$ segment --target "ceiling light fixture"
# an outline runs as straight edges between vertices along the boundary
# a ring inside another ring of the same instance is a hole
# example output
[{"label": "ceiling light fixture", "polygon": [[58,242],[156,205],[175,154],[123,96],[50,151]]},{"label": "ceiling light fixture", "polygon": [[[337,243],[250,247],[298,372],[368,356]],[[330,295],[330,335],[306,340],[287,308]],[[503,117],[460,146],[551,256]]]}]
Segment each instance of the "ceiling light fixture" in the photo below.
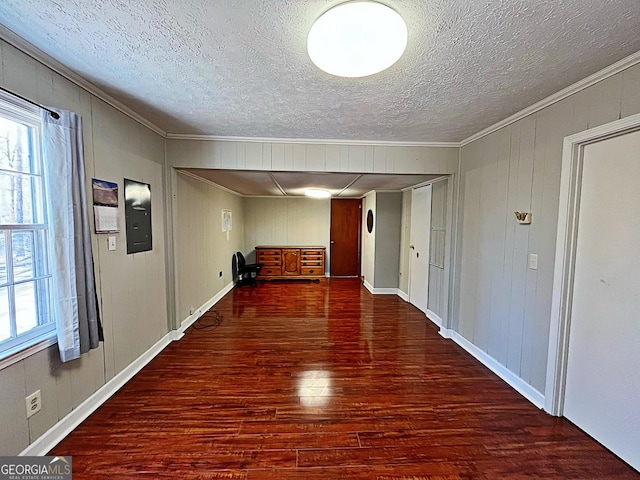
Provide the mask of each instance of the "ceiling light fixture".
[{"label": "ceiling light fixture", "polygon": [[331,196],[330,192],[326,190],[314,188],[309,189],[305,190],[305,195],[314,198],[327,198]]},{"label": "ceiling light fixture", "polygon": [[308,36],[308,53],[314,64],[324,71],[333,75],[345,77],[363,77],[380,72],[390,67],[402,56],[407,44],[407,28],[403,19],[396,11],[385,5],[371,1],[354,1],[337,5],[320,16],[313,25]]}]

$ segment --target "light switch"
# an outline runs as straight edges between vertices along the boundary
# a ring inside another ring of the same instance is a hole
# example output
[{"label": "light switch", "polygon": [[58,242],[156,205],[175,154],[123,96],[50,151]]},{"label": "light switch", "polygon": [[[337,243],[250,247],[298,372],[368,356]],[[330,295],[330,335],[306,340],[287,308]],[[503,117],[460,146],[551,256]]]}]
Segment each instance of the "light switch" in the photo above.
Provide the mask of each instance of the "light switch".
[{"label": "light switch", "polygon": [[109,236],[108,239],[108,250],[111,251],[115,251],[116,249],[116,237],[114,236]]},{"label": "light switch", "polygon": [[533,270],[537,270],[538,268],[538,255],[536,254],[530,254],[529,257],[529,268]]}]

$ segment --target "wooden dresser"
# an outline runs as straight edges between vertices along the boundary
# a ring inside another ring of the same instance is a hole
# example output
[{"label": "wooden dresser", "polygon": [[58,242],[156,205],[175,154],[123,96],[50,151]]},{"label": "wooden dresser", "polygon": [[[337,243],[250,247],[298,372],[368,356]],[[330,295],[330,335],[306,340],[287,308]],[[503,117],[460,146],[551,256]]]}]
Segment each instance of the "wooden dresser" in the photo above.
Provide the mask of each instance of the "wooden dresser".
[{"label": "wooden dresser", "polygon": [[263,265],[257,277],[264,280],[290,278],[302,278],[313,279],[325,276],[325,251],[326,247],[320,246],[256,246],[256,262]]}]

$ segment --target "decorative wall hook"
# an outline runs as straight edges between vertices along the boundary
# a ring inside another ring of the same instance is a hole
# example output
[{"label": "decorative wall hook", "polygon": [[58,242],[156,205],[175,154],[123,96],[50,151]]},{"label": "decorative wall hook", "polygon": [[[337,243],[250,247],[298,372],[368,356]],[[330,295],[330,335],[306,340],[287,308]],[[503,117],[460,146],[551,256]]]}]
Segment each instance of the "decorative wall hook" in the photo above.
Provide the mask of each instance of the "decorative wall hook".
[{"label": "decorative wall hook", "polygon": [[531,212],[520,212],[516,211],[515,213],[514,211],[518,223],[523,224],[530,224],[532,220],[532,216]]}]

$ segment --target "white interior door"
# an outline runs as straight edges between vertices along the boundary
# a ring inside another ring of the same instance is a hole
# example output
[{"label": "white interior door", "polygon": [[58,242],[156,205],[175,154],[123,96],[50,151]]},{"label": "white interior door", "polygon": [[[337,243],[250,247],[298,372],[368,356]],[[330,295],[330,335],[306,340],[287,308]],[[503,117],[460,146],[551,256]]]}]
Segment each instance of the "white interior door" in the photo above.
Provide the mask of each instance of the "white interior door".
[{"label": "white interior door", "polygon": [[569,419],[636,469],[640,470],[640,216],[637,211],[640,204],[640,131],[588,145],[584,149],[583,171],[580,196],[573,293],[571,308],[564,414]]},{"label": "white interior door", "polygon": [[432,185],[417,188],[412,191],[410,237],[410,265],[409,298],[410,303],[426,313],[427,312],[429,265],[429,248],[431,225],[431,213]]}]

